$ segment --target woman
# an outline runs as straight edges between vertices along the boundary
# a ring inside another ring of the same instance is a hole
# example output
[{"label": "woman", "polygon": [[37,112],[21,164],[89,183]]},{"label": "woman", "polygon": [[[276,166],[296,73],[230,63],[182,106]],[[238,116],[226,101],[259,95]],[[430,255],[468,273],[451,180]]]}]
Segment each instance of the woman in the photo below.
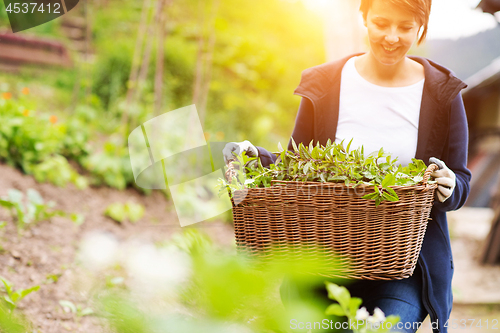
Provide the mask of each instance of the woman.
[{"label": "woman", "polygon": [[[325,146],[328,137],[337,142],[354,137],[352,147],[363,145],[366,152],[382,148],[398,158],[401,164],[406,165],[414,158],[428,161],[430,157],[438,158],[442,163],[443,168],[433,173],[439,185],[418,261],[414,274],[409,279],[384,281],[371,281],[357,280],[348,287],[352,294],[363,299],[363,305],[371,312],[377,306],[387,314],[398,314],[406,325],[398,331],[415,332],[418,324],[429,314],[434,332],[447,332],[448,320],[452,306],[452,289],[453,261],[447,224],[446,211],[459,209],[465,202],[469,192],[470,171],[466,168],[467,156],[468,133],[466,117],[460,90],[467,86],[447,69],[425,58],[406,55],[410,48],[417,39],[419,44],[425,39],[432,0],[362,0],[360,10],[367,28],[370,47],[368,52],[348,56],[342,59],[310,68],[303,72],[301,81],[294,93],[302,97],[292,136],[297,143],[302,142],[307,145],[312,140]],[[238,154],[245,150],[249,155],[259,156],[263,165],[267,167],[276,160],[276,156],[261,147],[255,147],[248,141],[234,143],[228,143],[223,151],[226,161],[230,159],[233,152]],[[285,306],[291,294],[297,294],[294,284],[286,278],[280,290]],[[292,150],[291,139],[287,149]]]}]

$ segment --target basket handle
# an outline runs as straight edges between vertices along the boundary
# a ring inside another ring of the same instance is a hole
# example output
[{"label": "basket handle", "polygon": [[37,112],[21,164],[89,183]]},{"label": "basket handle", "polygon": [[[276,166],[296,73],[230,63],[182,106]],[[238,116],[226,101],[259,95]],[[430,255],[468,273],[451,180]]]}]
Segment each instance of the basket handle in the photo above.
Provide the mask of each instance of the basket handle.
[{"label": "basket handle", "polygon": [[425,172],[424,171],[423,181],[422,179],[423,184],[427,184],[428,181],[431,175],[434,171],[439,170],[439,166],[433,163],[431,163],[427,168]]}]

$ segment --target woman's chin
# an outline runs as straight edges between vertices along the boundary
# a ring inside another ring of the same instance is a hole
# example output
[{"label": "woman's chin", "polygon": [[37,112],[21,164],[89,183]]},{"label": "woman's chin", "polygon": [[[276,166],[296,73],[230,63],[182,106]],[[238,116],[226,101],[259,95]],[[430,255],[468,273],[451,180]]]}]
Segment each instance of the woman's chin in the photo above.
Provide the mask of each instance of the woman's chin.
[{"label": "woman's chin", "polygon": [[383,65],[389,66],[394,65],[400,62],[404,59],[404,57],[393,55],[388,56],[388,55],[383,54],[375,57],[378,62]]}]

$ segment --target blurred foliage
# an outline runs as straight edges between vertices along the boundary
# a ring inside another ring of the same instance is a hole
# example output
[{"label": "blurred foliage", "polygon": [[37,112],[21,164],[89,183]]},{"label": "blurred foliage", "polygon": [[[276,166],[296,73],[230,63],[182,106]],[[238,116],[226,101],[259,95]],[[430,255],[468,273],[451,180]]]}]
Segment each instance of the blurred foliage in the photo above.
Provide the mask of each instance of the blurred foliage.
[{"label": "blurred foliage", "polygon": [[[216,247],[207,236],[196,228],[187,228],[183,233],[174,234],[172,240],[155,249],[150,247],[139,256],[133,251],[127,252],[129,257],[141,262],[140,267],[124,263],[122,270],[116,270],[117,262],[112,260],[107,265],[121,276],[112,279],[119,279],[120,284],[108,283],[99,277],[103,273],[109,277],[110,271],[95,274],[90,288],[94,291],[93,304],[95,314],[106,320],[112,332],[173,332],[180,333],[203,332],[231,333],[272,332],[289,332],[298,323],[309,325],[321,323],[321,329],[313,332],[337,332],[335,324],[349,320],[359,322],[360,329],[353,332],[383,332],[384,328],[365,330],[367,324],[389,321],[393,324],[398,320],[392,316],[387,317],[377,309],[373,316],[366,315],[366,309],[360,308],[362,300],[351,296],[345,287],[334,284],[334,280],[308,274],[322,268],[322,260],[310,261],[302,257],[291,260],[268,261],[265,265],[261,262],[243,257]],[[291,290],[286,287],[281,296],[288,299],[284,307],[278,291],[284,275],[295,282],[298,288],[318,287],[328,291],[328,297],[334,301],[303,293],[297,289]],[[143,276],[141,283],[148,286],[150,292],[146,292],[136,280],[137,276]]]},{"label": "blurred foliage", "polygon": [[[95,149],[91,155],[91,148],[88,142],[92,128],[87,125],[88,118],[92,116],[91,112],[82,115],[83,111],[63,122],[57,116],[28,109],[26,105],[31,105],[22,99],[15,99],[7,95],[8,99],[0,98],[0,160],[29,174],[33,174],[38,182],[48,181],[58,186],[64,187],[68,182],[72,182],[80,189],[87,188],[88,180],[79,174],[69,163],[68,159],[73,160],[85,168],[90,174],[90,182],[94,185],[107,185],[121,190],[134,183],[133,175],[128,155],[128,148],[116,143],[105,141],[104,150],[100,152]],[[93,109],[87,107],[78,109],[88,111]],[[143,190],[146,194],[151,191]]]},{"label": "blurred foliage", "polygon": [[[103,184],[121,189],[135,184],[123,135],[153,117],[154,83],[157,41],[153,40],[146,80],[138,86],[137,100],[130,105],[126,105],[126,95],[132,60],[138,34],[142,3],[130,0],[109,0],[87,3],[90,13],[92,53],[91,61],[85,62],[82,56],[73,52],[74,69],[45,69],[41,71],[34,67],[21,68],[19,74],[0,73],[0,94],[11,93],[11,99],[0,99],[0,159],[28,173],[34,173],[34,164],[56,165],[66,177],[58,181],[62,185],[69,180],[84,186],[82,179],[78,181],[68,163],[62,162],[62,158],[77,162],[88,173],[90,185]],[[210,18],[210,2],[190,0],[172,2],[167,11],[167,33],[163,46],[165,50],[163,85],[164,112],[191,104],[199,50],[199,38],[209,38],[212,28],[216,38],[212,58],[211,79],[203,128],[206,133],[217,133],[215,140],[240,141],[247,138],[257,145],[275,145],[277,141],[289,137],[299,101],[299,97],[293,97],[293,91],[299,83],[301,70],[324,62],[323,27],[316,14],[306,9],[301,1],[293,2],[282,0],[235,1],[221,0],[213,27],[202,24]],[[70,40],[64,40],[60,18],[20,34],[50,36],[70,45]],[[55,182],[47,167],[39,167],[38,179]],[[4,11],[0,12],[0,28],[9,26]],[[84,4],[80,3],[71,13],[77,15],[83,13]],[[123,118],[127,111],[130,127],[124,129]],[[29,86],[29,99],[19,92]]]},{"label": "blurred foliage", "polygon": [[4,302],[0,302],[0,325],[2,332],[9,333],[24,333],[29,331],[30,327],[29,321],[25,317],[20,314],[16,312],[12,312]]},{"label": "blurred foliage", "polygon": [[[275,143],[277,138],[289,136],[299,100],[291,95],[299,82],[301,70],[324,62],[322,25],[316,14],[306,10],[302,2],[291,3],[283,0],[259,1],[250,2],[242,0],[231,1],[221,0],[215,24],[216,41],[214,49],[212,75],[204,127],[208,131],[225,131],[225,137],[231,140],[249,139],[253,142],[265,144]],[[96,55],[96,61],[93,68],[92,91],[100,100],[104,109],[121,115],[123,108],[118,107],[124,100],[141,10],[141,2],[111,0],[93,9],[93,39]],[[198,39],[201,35],[207,37],[209,31],[203,30],[200,23],[210,15],[209,8],[205,3],[200,9],[198,0],[174,1],[168,10],[168,35],[165,41],[164,106],[165,111],[185,106],[191,103],[198,48]],[[135,127],[151,117],[151,104],[153,100],[153,77],[155,73],[155,50],[158,46],[154,42],[147,81],[141,87],[139,98],[140,110],[133,112]]]},{"label": "blurred foliage", "polygon": [[63,138],[67,129],[62,125],[50,120],[49,115],[44,115],[38,116],[21,102],[19,103],[4,94],[4,98],[0,98],[0,158],[4,160],[11,166],[17,167],[26,172],[30,171],[30,167],[44,160],[55,152],[61,150]]},{"label": "blurred foliage", "polygon": [[126,221],[124,220],[128,220],[132,223],[135,223],[143,217],[145,210],[144,206],[130,201],[124,204],[119,202],[111,204],[106,208],[104,215],[109,217],[116,221],[122,223]]},{"label": "blurred foliage", "polygon": [[57,116],[33,111],[29,102],[19,99],[14,99],[4,93],[0,101],[0,160],[29,174],[33,174],[39,182],[49,181],[59,186],[65,186],[69,182],[73,182],[79,188],[87,187],[87,181],[74,170],[67,161],[66,157],[81,161],[89,154],[88,139],[88,133],[86,127],[74,120],[68,123],[63,123],[58,120]]},{"label": "blurred foliage", "polygon": [[36,180],[42,183],[47,181],[59,187],[65,187],[70,182],[74,183],[77,188],[84,189],[88,187],[88,182],[86,178],[80,175],[72,168],[67,159],[63,156],[55,154],[55,155],[48,158],[32,167],[31,170]]},{"label": "blurred foliage", "polygon": [[94,185],[100,185],[104,184],[121,190],[125,189],[127,185],[135,184],[128,154],[128,148],[116,143],[106,141],[102,151],[96,152],[83,161],[82,165],[94,175],[93,182]]},{"label": "blurred foliage", "polygon": [[32,189],[27,189],[26,197],[21,191],[14,189],[9,189],[7,196],[0,198],[0,206],[8,210],[15,219],[19,233],[24,229],[44,220],[48,220],[55,216],[62,216],[71,219],[75,224],[80,225],[85,221],[82,215],[74,213],[67,213],[61,210],[54,210],[55,203],[51,201],[46,202],[36,190]]},{"label": "blurred foliage", "polygon": [[[179,281],[173,288],[173,293],[162,293],[159,289],[153,300],[142,294],[134,293],[134,286],[127,280],[125,284],[128,288],[107,286],[97,294],[97,314],[107,320],[114,332],[143,332],[170,331],[179,333],[184,332],[285,332],[287,326],[286,313],[276,292],[282,271],[265,271],[256,269],[255,264],[247,261],[240,257],[226,253],[213,246],[211,240],[204,234],[193,228],[189,228],[182,234],[174,234],[173,241],[163,246],[170,250],[172,245],[189,254],[190,260],[178,263],[190,267],[191,274],[188,280]],[[148,276],[154,280],[154,272],[149,271]],[[164,306],[173,302],[176,306]]]},{"label": "blurred foliage", "polygon": [[88,307],[84,307],[81,305],[75,305],[73,302],[65,300],[60,300],[59,303],[60,305],[66,313],[70,312],[75,315],[77,322],[78,322],[81,317],[86,316],[93,314],[93,310],[92,309]]}]

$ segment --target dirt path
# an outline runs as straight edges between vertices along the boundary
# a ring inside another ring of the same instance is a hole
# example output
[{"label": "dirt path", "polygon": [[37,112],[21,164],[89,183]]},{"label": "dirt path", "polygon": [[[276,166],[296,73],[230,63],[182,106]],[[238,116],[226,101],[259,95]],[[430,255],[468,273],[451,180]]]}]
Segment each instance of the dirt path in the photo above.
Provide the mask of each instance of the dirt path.
[{"label": "dirt path", "polygon": [[[77,305],[86,306],[87,296],[77,292],[72,283],[81,268],[74,262],[80,240],[87,232],[102,231],[111,233],[120,241],[135,239],[152,243],[168,240],[175,233],[181,231],[175,211],[171,201],[166,199],[162,193],[155,191],[149,196],[145,196],[132,189],[121,191],[105,188],[89,188],[85,190],[78,190],[71,184],[64,189],[48,184],[39,184],[33,178],[0,163],[0,196],[6,196],[8,189],[14,188],[26,193],[27,189],[32,188],[38,191],[46,201],[55,201],[57,208],[67,212],[84,214],[85,221],[81,226],[77,226],[67,219],[58,217],[31,227],[20,238],[9,212],[0,207],[0,221],[8,221],[7,225],[1,233],[0,245],[3,249],[0,253],[0,275],[12,282],[16,289],[40,285],[40,290],[28,296],[19,303],[19,307],[34,324],[34,332],[57,333],[68,331],[92,333],[103,331],[95,317],[85,316],[78,321],[72,313],[65,313],[59,304],[59,300],[68,300]],[[104,216],[104,211],[109,204],[117,202],[125,203],[130,200],[142,204],[146,209],[144,217],[136,223],[118,223]],[[199,223],[193,227],[203,228],[217,243],[229,245],[234,241],[232,227],[226,223],[218,221],[207,223]]]}]

